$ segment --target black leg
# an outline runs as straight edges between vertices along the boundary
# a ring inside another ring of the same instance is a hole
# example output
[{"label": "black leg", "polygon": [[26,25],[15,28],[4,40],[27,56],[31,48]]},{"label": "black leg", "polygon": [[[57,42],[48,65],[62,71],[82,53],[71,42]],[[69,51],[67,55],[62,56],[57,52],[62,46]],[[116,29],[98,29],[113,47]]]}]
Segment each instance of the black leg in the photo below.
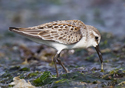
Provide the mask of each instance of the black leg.
[{"label": "black leg", "polygon": [[66,72],[67,74],[68,72],[68,71],[65,67],[61,61],[59,57],[60,57],[60,52],[57,57],[57,61],[58,61],[60,65],[61,63],[61,65]]},{"label": "black leg", "polygon": [[59,76],[59,75],[56,62],[58,54],[57,53],[53,59],[53,63],[54,62],[57,75],[58,78]]},{"label": "black leg", "polygon": [[63,64],[59,58],[60,56],[60,52],[58,53],[57,51],[57,53],[53,59],[54,62],[57,75],[57,77],[59,77],[58,68],[57,67],[56,60],[60,63],[58,64],[62,64],[61,65],[66,72],[67,74],[68,72],[68,71]]}]

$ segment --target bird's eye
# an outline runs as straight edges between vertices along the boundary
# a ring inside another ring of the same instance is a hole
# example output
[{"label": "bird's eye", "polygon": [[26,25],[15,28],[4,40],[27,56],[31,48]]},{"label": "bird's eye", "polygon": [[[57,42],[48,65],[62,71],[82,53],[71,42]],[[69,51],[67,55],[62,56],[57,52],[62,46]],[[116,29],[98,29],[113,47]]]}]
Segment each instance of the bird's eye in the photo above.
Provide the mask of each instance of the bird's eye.
[{"label": "bird's eye", "polygon": [[95,39],[98,40],[98,38],[99,37],[95,36]]}]

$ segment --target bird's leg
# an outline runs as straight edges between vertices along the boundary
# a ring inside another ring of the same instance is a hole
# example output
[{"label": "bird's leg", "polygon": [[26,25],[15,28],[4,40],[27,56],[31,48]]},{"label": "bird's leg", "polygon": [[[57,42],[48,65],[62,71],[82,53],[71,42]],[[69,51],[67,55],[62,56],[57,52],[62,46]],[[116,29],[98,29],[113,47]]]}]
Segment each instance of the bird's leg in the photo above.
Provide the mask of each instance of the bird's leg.
[{"label": "bird's leg", "polygon": [[68,71],[65,67],[61,61],[59,57],[60,57],[60,52],[59,50],[53,59],[53,63],[54,62],[57,75],[58,78],[59,76],[59,75],[57,67],[56,60],[60,63],[58,64],[62,64],[61,65],[66,72],[67,74],[68,72]]},{"label": "bird's leg", "polygon": [[60,57],[60,52],[57,57],[57,61],[58,61],[60,65],[61,63],[61,65],[66,72],[67,74],[69,72],[65,67],[61,61],[59,57]]},{"label": "bird's leg", "polygon": [[57,58],[58,54],[57,53],[53,59],[53,63],[54,62],[57,75],[58,78],[59,76],[59,75],[57,67],[56,61],[58,57]]}]

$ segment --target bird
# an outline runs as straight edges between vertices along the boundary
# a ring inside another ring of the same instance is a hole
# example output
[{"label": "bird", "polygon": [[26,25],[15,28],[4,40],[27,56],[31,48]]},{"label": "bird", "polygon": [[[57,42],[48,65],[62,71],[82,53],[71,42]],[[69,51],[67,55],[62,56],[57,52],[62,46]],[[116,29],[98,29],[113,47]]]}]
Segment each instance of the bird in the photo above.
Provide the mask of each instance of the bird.
[{"label": "bird", "polygon": [[101,71],[103,71],[103,60],[102,55],[100,50],[99,45],[101,39],[101,35],[97,28],[93,27],[94,26],[84,24],[82,21],[78,20],[60,20],[58,21],[54,21],[46,23],[36,26],[24,28],[18,27],[9,27],[9,30],[13,32],[17,33],[26,37],[38,43],[43,44],[54,48],[58,51],[57,52],[54,57],[53,60],[55,67],[57,75],[58,78],[59,76],[59,75],[56,62],[57,60],[60,65],[61,65],[66,72],[67,73],[69,72],[61,61],[60,58],[60,54],[62,50],[66,49],[70,49],[83,48],[81,49],[87,48],[93,46],[97,52],[98,55],[101,63]]}]

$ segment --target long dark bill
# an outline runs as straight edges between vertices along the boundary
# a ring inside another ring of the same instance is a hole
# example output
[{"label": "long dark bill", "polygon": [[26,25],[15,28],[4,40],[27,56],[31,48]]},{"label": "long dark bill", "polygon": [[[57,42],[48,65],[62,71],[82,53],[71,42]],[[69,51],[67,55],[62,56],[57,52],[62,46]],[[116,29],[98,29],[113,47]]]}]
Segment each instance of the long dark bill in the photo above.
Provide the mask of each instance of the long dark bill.
[{"label": "long dark bill", "polygon": [[95,48],[99,57],[101,64],[101,71],[103,71],[103,60],[101,52],[99,48],[99,46],[98,44]]}]

